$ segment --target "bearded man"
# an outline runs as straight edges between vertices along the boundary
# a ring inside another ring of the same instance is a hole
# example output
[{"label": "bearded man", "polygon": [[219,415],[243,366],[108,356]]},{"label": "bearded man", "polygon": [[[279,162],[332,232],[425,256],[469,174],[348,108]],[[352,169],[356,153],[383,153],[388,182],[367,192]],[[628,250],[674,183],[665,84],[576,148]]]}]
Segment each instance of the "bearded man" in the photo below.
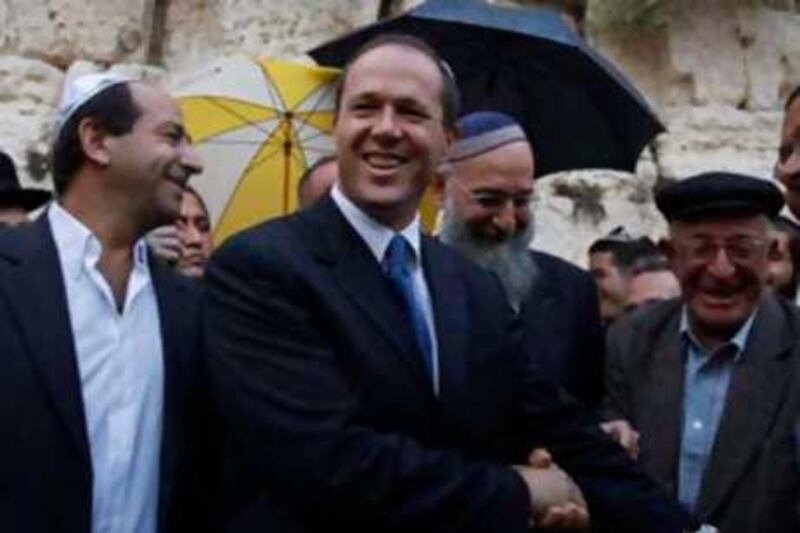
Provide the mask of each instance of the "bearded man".
[{"label": "bearded man", "polygon": [[437,192],[444,209],[444,218],[439,238],[462,251],[475,262],[495,273],[504,287],[509,302],[523,321],[527,348],[539,365],[573,395],[589,406],[596,406],[602,393],[603,341],[595,283],[587,272],[555,256],[528,249],[535,232],[531,203],[534,190],[535,156],[523,129],[509,115],[493,112],[475,112],[462,117],[457,124],[460,136],[450,152],[437,182]]}]

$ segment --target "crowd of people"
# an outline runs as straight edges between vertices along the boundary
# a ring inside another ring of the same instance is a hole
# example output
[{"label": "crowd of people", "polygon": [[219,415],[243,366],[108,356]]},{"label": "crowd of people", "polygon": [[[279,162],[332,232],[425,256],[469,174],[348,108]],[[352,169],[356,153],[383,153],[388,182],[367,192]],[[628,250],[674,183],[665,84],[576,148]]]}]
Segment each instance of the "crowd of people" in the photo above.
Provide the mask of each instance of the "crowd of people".
[{"label": "crowd of people", "polygon": [[[20,188],[11,158],[0,156],[0,223],[0,263],[0,530],[15,533],[297,532],[338,531],[524,532],[535,531],[787,533],[800,531],[800,319],[797,303],[800,195],[800,88],[788,100],[775,176],[779,182],[723,171],[694,175],[656,191],[656,205],[668,223],[669,235],[657,243],[618,227],[588,248],[590,272],[529,246],[536,228],[532,214],[537,158],[523,128],[510,116],[490,110],[460,115],[457,84],[435,50],[413,36],[389,35],[370,40],[351,57],[339,78],[333,134],[335,153],[310,166],[298,185],[299,212],[244,230],[212,251],[210,216],[203,199],[188,182],[204,168],[186,133],[177,104],[164,90],[145,82],[108,73],[84,75],[67,83],[55,120],[53,193]],[[430,185],[443,214],[436,237],[422,233],[418,205]]]}]

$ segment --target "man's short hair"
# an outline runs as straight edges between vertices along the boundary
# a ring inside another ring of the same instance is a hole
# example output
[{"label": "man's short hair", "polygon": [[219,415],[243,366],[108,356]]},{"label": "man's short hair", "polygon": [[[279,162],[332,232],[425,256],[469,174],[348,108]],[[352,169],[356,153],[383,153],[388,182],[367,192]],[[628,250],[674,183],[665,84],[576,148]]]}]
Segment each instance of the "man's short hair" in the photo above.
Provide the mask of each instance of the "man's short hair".
[{"label": "man's short hair", "polygon": [[81,106],[67,121],[60,130],[52,151],[52,162],[54,189],[59,197],[67,191],[73,177],[84,162],[84,153],[78,133],[78,126],[83,119],[89,117],[95,120],[98,126],[113,136],[119,136],[130,132],[141,115],[141,111],[134,101],[129,83],[119,83],[108,87]]},{"label": "man's short hair", "polygon": [[442,91],[440,97],[443,113],[442,122],[446,128],[453,129],[460,110],[460,98],[457,86],[451,69],[438,53],[431,46],[421,39],[410,35],[397,33],[378,36],[366,42],[352,55],[345,65],[336,85],[335,96],[335,116],[338,118],[344,86],[351,67],[359,58],[368,52],[383,46],[392,45],[413,49],[428,57],[437,67],[441,75],[442,81]]},{"label": "man's short hair", "polygon": [[200,206],[206,217],[210,216],[205,200],[203,198],[196,189],[187,183],[184,187],[184,192],[188,193],[194,196],[197,200]]},{"label": "man's short hair", "polygon": [[594,242],[589,249],[588,254],[608,252],[614,265],[623,275],[628,276],[644,272],[668,270],[668,264],[665,258],[656,245],[650,238],[644,237],[628,240],[620,240],[603,237]]},{"label": "man's short hair", "polygon": [[337,157],[336,154],[327,154],[316,160],[312,165],[308,166],[300,177],[298,181],[296,194],[298,199],[301,197],[301,192],[306,183],[308,182],[316,170],[323,166],[336,161]]}]

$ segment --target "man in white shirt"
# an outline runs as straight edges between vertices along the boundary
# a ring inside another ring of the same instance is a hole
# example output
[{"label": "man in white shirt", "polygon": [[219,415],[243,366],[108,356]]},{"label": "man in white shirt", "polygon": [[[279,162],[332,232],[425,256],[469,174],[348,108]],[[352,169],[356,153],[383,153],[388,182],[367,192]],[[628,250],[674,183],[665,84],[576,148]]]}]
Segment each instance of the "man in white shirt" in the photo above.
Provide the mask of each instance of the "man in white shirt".
[{"label": "man in white shirt", "polygon": [[178,108],[168,95],[152,85],[108,74],[95,74],[77,78],[66,86],[56,119],[53,171],[57,200],[36,223],[0,236],[0,432],[0,527],[4,532],[147,533],[184,530],[193,517],[181,508],[192,500],[187,489],[200,489],[199,477],[211,461],[199,466],[201,437],[199,433],[202,404],[198,298],[193,287],[150,260],[142,236],[150,229],[177,217],[185,184],[202,167],[186,136]]}]

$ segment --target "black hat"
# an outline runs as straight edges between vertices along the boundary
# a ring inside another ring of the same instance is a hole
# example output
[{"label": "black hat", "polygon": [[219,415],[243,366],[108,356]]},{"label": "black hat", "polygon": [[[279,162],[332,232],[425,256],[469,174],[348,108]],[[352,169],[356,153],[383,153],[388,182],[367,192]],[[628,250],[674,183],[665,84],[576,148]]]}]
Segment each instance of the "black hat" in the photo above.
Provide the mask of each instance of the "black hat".
[{"label": "black hat", "polygon": [[0,151],[0,206],[5,207],[11,206],[16,207],[22,207],[27,211],[31,211],[39,207],[45,203],[52,197],[48,191],[39,189],[23,189],[20,185],[13,161],[8,155]]},{"label": "black hat", "polygon": [[755,177],[725,172],[711,172],[693,176],[663,188],[655,194],[656,206],[668,221],[704,218],[719,215],[742,214],[764,214],[770,217],[776,216],[783,207],[784,201],[780,190],[770,181]]}]

